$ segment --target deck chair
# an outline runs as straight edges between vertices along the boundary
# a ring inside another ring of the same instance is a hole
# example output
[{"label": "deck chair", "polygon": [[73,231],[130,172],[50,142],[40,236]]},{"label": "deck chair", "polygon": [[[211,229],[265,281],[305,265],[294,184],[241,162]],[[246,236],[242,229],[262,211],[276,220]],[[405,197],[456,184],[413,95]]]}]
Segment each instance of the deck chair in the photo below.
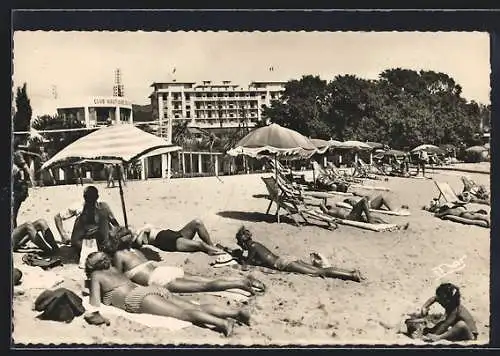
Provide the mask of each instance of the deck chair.
[{"label": "deck chair", "polygon": [[327,162],[327,169],[325,169],[326,172],[331,175],[338,178],[350,183],[363,183],[363,179],[357,178],[354,177],[348,174],[347,173],[344,169],[340,169],[335,166],[332,162]]},{"label": "deck chair", "polygon": [[440,193],[437,199],[441,202],[443,199],[445,204],[446,203],[452,203],[458,205],[465,205],[469,202],[467,202],[460,200],[448,183],[444,182],[434,181],[435,184]]},{"label": "deck chair", "polygon": [[361,178],[366,178],[370,179],[379,180],[380,178],[375,175],[371,172],[371,166],[367,164],[361,159],[358,158],[358,161],[356,165],[352,176],[354,177]]},{"label": "deck chair", "polygon": [[268,163],[270,167],[271,167],[273,171],[277,170],[281,175],[298,184],[305,184],[305,174],[303,173],[295,173],[290,169],[285,168],[279,161],[275,161],[269,158]]},{"label": "deck chair", "polygon": [[327,223],[329,229],[337,229],[336,219],[325,214],[322,211],[315,207],[309,206],[298,196],[293,192],[291,195],[287,187],[281,187],[274,177],[261,177],[268,191],[270,202],[267,209],[266,214],[268,214],[273,203],[277,205],[276,213],[275,213],[278,223],[280,223],[280,210],[283,209],[288,213],[294,221],[296,226],[300,225],[299,220],[295,217],[298,215],[307,223],[311,224],[310,219],[318,220]]}]

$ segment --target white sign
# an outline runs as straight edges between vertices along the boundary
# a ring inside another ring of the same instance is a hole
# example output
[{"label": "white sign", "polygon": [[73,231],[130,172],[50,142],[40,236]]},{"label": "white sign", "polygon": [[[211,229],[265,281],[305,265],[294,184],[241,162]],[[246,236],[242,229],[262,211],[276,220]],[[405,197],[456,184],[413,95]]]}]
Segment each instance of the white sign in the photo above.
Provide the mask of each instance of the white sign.
[{"label": "white sign", "polygon": [[120,106],[131,106],[131,102],[123,98],[119,97],[111,97],[107,98],[101,97],[96,97],[94,98],[93,99],[93,104],[95,105],[99,105]]}]

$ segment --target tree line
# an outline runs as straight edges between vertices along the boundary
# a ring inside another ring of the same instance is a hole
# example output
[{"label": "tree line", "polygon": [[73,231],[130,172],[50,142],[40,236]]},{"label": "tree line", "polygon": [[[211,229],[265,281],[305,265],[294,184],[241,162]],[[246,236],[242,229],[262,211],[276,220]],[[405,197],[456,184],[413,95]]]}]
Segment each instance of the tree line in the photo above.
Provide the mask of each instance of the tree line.
[{"label": "tree line", "polygon": [[292,80],[286,83],[283,95],[278,99],[272,101],[269,107],[263,106],[263,114],[259,126],[272,122],[295,130],[311,138],[333,139],[342,141],[349,140],[357,140],[383,143],[397,149],[410,149],[420,144],[451,145],[462,147],[480,144],[482,140],[481,123],[489,125],[490,107],[461,97],[462,89],[448,74],[431,71],[419,71],[398,68],[382,71],[376,80],[363,79],[354,75],[340,75],[329,81],[323,80],[318,76],[307,75],[298,80]]}]

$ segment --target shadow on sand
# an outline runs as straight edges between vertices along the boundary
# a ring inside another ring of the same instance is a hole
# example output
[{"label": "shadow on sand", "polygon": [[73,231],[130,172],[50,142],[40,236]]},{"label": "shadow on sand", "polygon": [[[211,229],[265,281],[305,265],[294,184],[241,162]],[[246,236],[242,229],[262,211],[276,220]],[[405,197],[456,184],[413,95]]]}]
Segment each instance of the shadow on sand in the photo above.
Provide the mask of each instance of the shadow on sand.
[{"label": "shadow on sand", "polygon": [[[275,215],[271,214],[267,214],[259,212],[254,212],[232,211],[222,211],[217,213],[217,215],[222,217],[227,218],[244,221],[254,222],[258,222],[277,223]],[[293,220],[285,216],[280,216],[280,222],[291,224],[295,224]]]}]

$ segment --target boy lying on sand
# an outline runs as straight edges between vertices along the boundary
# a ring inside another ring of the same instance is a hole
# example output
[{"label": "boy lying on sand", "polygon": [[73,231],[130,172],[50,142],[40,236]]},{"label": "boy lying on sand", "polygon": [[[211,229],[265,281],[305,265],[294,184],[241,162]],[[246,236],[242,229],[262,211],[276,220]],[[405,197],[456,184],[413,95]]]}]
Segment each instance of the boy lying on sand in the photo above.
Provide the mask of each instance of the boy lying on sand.
[{"label": "boy lying on sand", "polygon": [[182,268],[165,265],[154,261],[148,260],[144,254],[140,251],[131,247],[133,236],[131,231],[123,227],[119,227],[116,231],[112,233],[104,249],[107,254],[112,257],[113,266],[120,272],[124,273],[132,282],[145,286],[158,285],[163,287],[174,293],[184,293],[207,292],[223,291],[231,289],[240,289],[255,295],[257,290],[263,291],[265,287],[262,283],[250,276],[243,278],[230,280],[228,279],[198,279],[194,276],[186,276]]},{"label": "boy lying on sand", "polygon": [[[90,304],[97,309],[101,303],[119,308],[131,313],[137,313],[171,317],[190,322],[196,325],[206,327],[213,325],[215,329],[229,337],[232,333],[235,320],[248,325],[251,317],[247,309],[234,309],[227,307],[221,307],[213,304],[197,305],[173,295],[165,288],[158,286],[142,286],[132,282],[124,275],[112,267],[111,261],[108,255],[103,252],[93,252],[87,258],[85,265],[85,272],[90,281]],[[87,313],[90,317],[94,311],[88,309]]]},{"label": "boy lying on sand", "polygon": [[[134,241],[134,245],[138,247],[145,245],[151,245],[156,247],[161,250],[169,252],[203,252],[209,255],[220,255],[224,252],[215,247],[211,239],[207,229],[203,222],[195,218],[178,231],[157,228],[150,225],[146,225],[137,231]],[[193,241],[196,234],[202,241]]]},{"label": "boy lying on sand", "polygon": [[460,292],[458,287],[450,283],[442,283],[436,290],[436,294],[424,303],[421,311],[422,317],[428,314],[430,306],[437,302],[445,309],[445,319],[431,328],[425,328],[423,334],[423,339],[430,342],[439,340],[458,341],[476,340],[478,335],[475,322],[469,311],[460,303]]},{"label": "boy lying on sand", "polygon": [[[236,235],[237,244],[243,249],[230,250],[226,249],[232,256],[237,258],[244,268],[248,265],[261,266],[272,269],[285,272],[290,272],[320,277],[336,278],[360,282],[362,278],[358,270],[354,270],[350,271],[332,267],[318,267],[300,260],[289,259],[275,255],[266,247],[260,243],[252,240],[252,233],[243,225],[238,231]],[[247,257],[244,256],[244,252],[248,252]]]}]

